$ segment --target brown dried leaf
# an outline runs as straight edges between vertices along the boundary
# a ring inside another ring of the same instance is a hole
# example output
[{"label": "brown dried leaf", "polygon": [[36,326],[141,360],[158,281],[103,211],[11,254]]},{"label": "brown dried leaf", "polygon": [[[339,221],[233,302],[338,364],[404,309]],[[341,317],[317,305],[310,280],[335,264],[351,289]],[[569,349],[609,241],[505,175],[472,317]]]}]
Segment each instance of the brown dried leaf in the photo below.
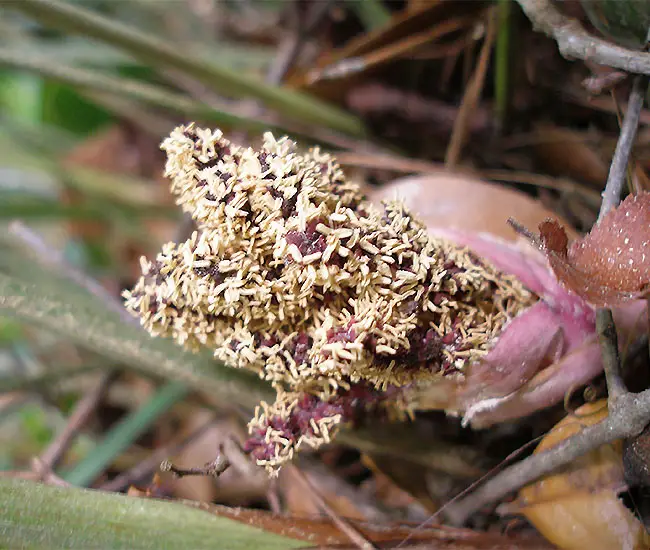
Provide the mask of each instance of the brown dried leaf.
[{"label": "brown dried leaf", "polygon": [[374,474],[362,483],[362,488],[389,509],[393,517],[398,517],[414,521],[424,521],[440,507],[439,503],[434,502],[428,492],[426,480],[428,471],[422,466],[415,465],[408,461],[393,457],[388,457],[379,455],[375,456],[364,454],[361,458],[362,463]]},{"label": "brown dried leaf", "polygon": [[386,25],[368,33],[362,34],[351,40],[344,46],[327,53],[317,62],[315,67],[295,69],[288,77],[289,86],[309,90],[312,94],[334,101],[342,100],[349,89],[358,84],[373,70],[431,43],[445,43],[456,40],[459,34],[465,33],[473,27],[485,5],[481,2],[460,3],[449,0],[437,0],[420,4],[415,10],[405,10],[394,15]]},{"label": "brown dried leaf", "polygon": [[628,301],[642,297],[648,291],[650,283],[650,192],[627,196],[618,208],[611,211],[583,238],[575,241],[568,247],[568,239],[561,225],[553,221],[543,222],[539,227],[541,239],[550,264],[559,280],[582,298],[597,306],[616,306]]},{"label": "brown dried leaf", "polygon": [[[443,526],[426,527],[394,524],[362,522],[350,520],[350,524],[362,533],[365,538],[380,548],[392,548],[408,539],[409,542],[400,546],[405,548],[414,547],[435,550],[478,550],[482,549],[499,550],[550,550],[552,547],[540,539],[520,536],[510,536],[478,532],[467,529],[459,529]],[[319,518],[315,519],[280,516],[263,511],[229,507],[192,501],[182,501],[186,505],[204,510],[220,517],[226,517],[269,532],[301,540],[315,546],[327,546],[342,545],[347,549],[350,545],[350,540],[331,520]]]},{"label": "brown dried leaf", "polygon": [[[607,550],[615,548],[647,548],[650,540],[642,525],[617,497],[618,493],[625,488],[622,459],[622,444],[620,440],[611,444],[605,445],[578,459],[560,472],[546,477],[522,489],[516,502],[503,507],[503,511],[523,514],[550,541],[562,549],[573,550],[588,548],[592,550]],[[607,417],[607,407],[605,399],[595,403],[585,405],[558,423],[537,447],[535,454],[546,450],[580,431],[583,427],[595,424]]]},{"label": "brown dried leaf", "polygon": [[[326,469],[314,464],[303,464],[301,470],[304,475],[332,510],[337,514],[348,519],[382,521],[387,520],[387,515],[380,511],[375,502],[361,494],[356,487],[349,484],[343,479],[333,474]],[[306,491],[304,485],[296,475],[294,468],[290,467],[282,470],[279,477],[279,488],[288,511],[292,516],[313,517],[325,515],[310,491]]]},{"label": "brown dried leaf", "polygon": [[596,189],[602,189],[608,174],[608,167],[599,151],[590,144],[586,135],[575,130],[556,126],[549,124],[538,124],[534,133],[535,140],[533,148],[535,154],[543,165],[553,174],[557,176],[567,176],[576,180],[586,182]]}]

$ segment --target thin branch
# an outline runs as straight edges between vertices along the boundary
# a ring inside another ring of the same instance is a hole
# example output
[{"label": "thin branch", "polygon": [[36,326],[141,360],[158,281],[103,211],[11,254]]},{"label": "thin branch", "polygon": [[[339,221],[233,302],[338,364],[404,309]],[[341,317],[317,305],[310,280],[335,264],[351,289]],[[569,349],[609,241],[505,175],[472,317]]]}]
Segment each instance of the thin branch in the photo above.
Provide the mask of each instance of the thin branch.
[{"label": "thin branch", "polygon": [[596,326],[602,351],[603,366],[607,384],[609,402],[615,401],[621,395],[627,392],[627,390],[621,376],[620,360],[618,346],[618,341],[615,327],[612,312],[609,308],[599,308],[596,314]]},{"label": "thin branch", "polygon": [[182,468],[176,466],[167,460],[163,461],[160,465],[160,470],[164,472],[171,472],[176,476],[180,478],[187,476],[201,476],[218,477],[232,465],[225,453],[223,445],[221,445],[218,454],[216,458],[200,467]]},{"label": "thin branch", "polygon": [[553,6],[549,0],[516,0],[532,23],[535,29],[544,33],[556,41],[561,54],[568,59],[579,59],[623,70],[630,73],[650,75],[650,53],[628,49],[599,38],[587,32],[578,21],[565,16]]},{"label": "thin branch", "polygon": [[470,120],[476,107],[483,89],[490,57],[497,29],[496,10],[490,10],[487,14],[487,27],[484,40],[474,72],[466,88],[454,125],[445,157],[445,166],[452,169],[458,163],[463,145],[466,139]]},{"label": "thin branch", "polygon": [[611,165],[600,211],[598,221],[601,221],[606,214],[619,203],[625,180],[629,158],[636,136],[640,116],[643,106],[645,93],[648,87],[648,78],[640,75],[635,77],[630,95],[627,109]]},{"label": "thin branch", "polygon": [[531,456],[498,474],[466,498],[447,508],[445,515],[449,522],[456,525],[461,525],[474,513],[481,508],[530,483],[585,454],[614,440],[637,436],[642,432],[650,418],[650,389],[636,395],[626,392],[615,399],[614,404],[609,406],[609,416],[598,424],[585,428],[577,434],[564,440],[549,450]]},{"label": "thin branch", "polygon": [[367,540],[361,532],[339,515],[332,508],[325,500],[318,490],[312,483],[305,474],[291,463],[288,467],[291,471],[292,475],[301,483],[318,506],[333,522],[350,540],[357,548],[365,550],[371,550],[376,548],[371,542]]},{"label": "thin branch", "polygon": [[32,470],[39,480],[49,485],[53,485],[61,487],[71,487],[72,485],[54,473],[47,465],[43,464],[39,458],[36,457],[32,459]]},{"label": "thin branch", "polygon": [[[598,218],[599,223],[608,212],[619,204],[627,173],[629,159],[636,136],[641,111],[643,107],[645,94],[648,87],[648,77],[641,75],[637,75],[634,80],[620,134],[611,164]],[[622,379],[616,331],[611,310],[604,308],[599,308],[596,313],[596,328],[601,345],[604,370],[607,384],[610,404],[618,397],[627,391]]]},{"label": "thin branch", "polygon": [[100,400],[114,378],[115,374],[113,371],[102,374],[99,381],[93,390],[87,393],[82,399],[78,401],[64,429],[48,447],[38,460],[39,468],[44,472],[50,472],[55,469],[68,448],[80,430],[86,423],[88,419],[97,406]]},{"label": "thin branch", "polygon": [[215,420],[210,419],[188,435],[179,442],[164,446],[158,449],[145,459],[134,466],[100,487],[102,491],[119,491],[137,482],[158,468],[163,460],[167,457],[174,455],[178,453],[191,443],[206,433],[210,428],[214,426]]}]

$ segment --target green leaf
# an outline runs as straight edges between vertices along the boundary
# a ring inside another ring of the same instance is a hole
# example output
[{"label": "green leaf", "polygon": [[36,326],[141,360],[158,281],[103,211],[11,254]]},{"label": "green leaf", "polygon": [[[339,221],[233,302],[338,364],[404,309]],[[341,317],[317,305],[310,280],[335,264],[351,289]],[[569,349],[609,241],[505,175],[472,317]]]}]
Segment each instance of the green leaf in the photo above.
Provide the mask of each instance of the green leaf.
[{"label": "green leaf", "polygon": [[[210,353],[194,354],[187,352],[168,339],[153,338],[141,328],[127,323],[116,313],[105,308],[82,289],[76,289],[71,281],[66,284],[46,272],[38,273],[38,267],[25,261],[21,277],[2,274],[0,264],[0,314],[12,316],[23,321],[41,326],[80,345],[149,375],[182,381],[194,388],[208,393],[224,402],[252,407],[269,393],[268,386],[250,373],[226,367],[214,359]],[[14,266],[19,261],[11,260]]]},{"label": "green leaf", "polygon": [[650,24],[650,5],[649,1],[593,0],[581,0],[582,5],[592,24],[606,36],[619,44],[632,48],[641,48],[645,46]]},{"label": "green leaf", "polygon": [[269,129],[269,124],[256,119],[218,110],[198,101],[158,86],[134,79],[106,74],[93,70],[56,64],[44,57],[39,57],[0,47],[0,65],[17,69],[33,71],[46,78],[85,90],[109,93],[119,97],[130,97],[154,106],[175,112],[191,118],[197,118],[205,121],[235,126],[241,128],[259,131]]},{"label": "green leaf", "polygon": [[[21,326],[13,320],[0,318],[0,347],[3,347],[16,341],[20,340],[23,336],[23,331]],[[0,388],[2,387],[1,383],[4,378],[0,378]],[[1,388],[0,391],[4,391]]]},{"label": "green leaf", "polygon": [[144,550],[213,549],[243,550],[261,548],[269,550],[305,547],[305,542],[280,536],[177,503],[128,496],[83,489],[54,487],[18,479],[0,478],[0,509],[2,513],[0,524],[0,546],[6,548],[50,549],[54,548],[79,549]]},{"label": "green leaf", "polygon": [[359,119],[333,106],[299,92],[269,85],[249,76],[206,60],[200,54],[191,51],[186,47],[180,47],[92,11],[57,0],[23,0],[6,4],[9,8],[18,10],[48,27],[97,39],[116,47],[157,68],[177,70],[209,86],[215,91],[228,96],[256,98],[285,115],[301,121],[320,125],[356,136],[364,136],[364,127]]},{"label": "green leaf", "polygon": [[25,74],[17,74],[13,71],[2,71],[0,74],[0,108],[5,111],[11,113],[13,117],[33,123],[39,121],[41,114],[41,94],[42,82],[33,75]]},{"label": "green leaf", "polygon": [[47,124],[62,128],[77,135],[87,135],[97,130],[102,126],[110,122],[111,118],[109,113],[81,96],[73,87],[53,81],[44,82],[41,95],[42,105],[42,121]]},{"label": "green leaf", "polygon": [[391,14],[381,0],[358,0],[355,2],[351,2],[349,5],[350,9],[354,10],[366,29],[368,31],[387,26],[391,19]]},{"label": "green leaf", "polygon": [[[128,67],[143,66],[138,61],[105,44],[97,43],[89,43],[86,39],[72,37],[68,37],[61,40],[23,40],[8,46],[12,51],[48,59],[52,63],[108,69],[114,69],[118,67]],[[252,44],[236,44],[224,42],[208,42],[209,48],[202,42],[191,43],[190,48],[202,53],[202,57],[206,58],[218,49],[220,62],[238,70],[253,69],[259,71],[264,70],[275,54],[274,48],[267,46],[263,47]]]},{"label": "green leaf", "polygon": [[25,194],[7,193],[0,190],[0,219],[33,219],[37,221],[56,219],[95,221],[101,220],[107,222],[115,221],[116,211],[123,216],[173,219],[180,218],[177,209],[161,207],[121,208],[116,204],[114,208],[106,208],[106,204],[102,205],[97,200],[90,204],[66,205],[56,200]]}]

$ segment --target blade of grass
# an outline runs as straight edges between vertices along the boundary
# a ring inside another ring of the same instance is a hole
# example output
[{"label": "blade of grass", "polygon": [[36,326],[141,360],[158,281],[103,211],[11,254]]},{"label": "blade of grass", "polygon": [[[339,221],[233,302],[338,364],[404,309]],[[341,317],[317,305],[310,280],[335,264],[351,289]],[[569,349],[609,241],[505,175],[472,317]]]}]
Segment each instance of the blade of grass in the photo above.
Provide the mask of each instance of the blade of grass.
[{"label": "blade of grass", "polygon": [[207,550],[217,548],[233,550],[248,550],[256,548],[279,550],[305,546],[305,542],[271,533],[225,518],[177,503],[128,496],[84,489],[55,487],[24,480],[4,477],[0,479],[0,508],[2,515],[0,526],[0,547],[40,549],[64,548],[75,550],[92,548],[120,550],[173,550],[180,549]]},{"label": "blade of grass", "polygon": [[[25,35],[26,40],[7,42],[9,49],[17,53],[42,57],[53,63],[62,63],[97,68],[113,69],[117,67],[142,67],[140,62],[108,45],[99,43],[90,43],[82,38],[67,38],[60,40],[49,40],[33,39]],[[237,70],[245,70],[250,69],[259,71],[263,70],[273,57],[274,51],[272,47],[262,47],[254,45],[215,42],[210,43],[210,49],[219,48],[219,57],[222,63]],[[199,52],[205,52],[204,57],[208,55],[206,44],[198,42],[189,46]]]},{"label": "blade of grass", "polygon": [[101,106],[113,114],[114,117],[127,121],[148,135],[160,140],[168,134],[171,128],[176,127],[175,115],[172,113],[163,113],[152,106],[146,106],[134,99],[121,96],[121,97],[106,93],[88,90],[79,90],[88,99]]},{"label": "blade of grass", "polygon": [[[79,139],[68,131],[58,126],[54,126],[39,120],[39,124],[30,124],[18,119],[12,114],[0,114],[0,125],[3,135],[10,135],[14,140],[26,143],[39,152],[44,152],[50,155],[59,155],[64,154],[78,144]],[[29,75],[33,77],[38,78],[38,75]]]},{"label": "blade of grass", "polygon": [[350,9],[352,9],[368,31],[374,30],[382,27],[388,24],[391,19],[391,12],[383,5],[382,0],[359,0],[349,4]]},{"label": "blade of grass", "polygon": [[73,378],[100,368],[100,366],[95,364],[86,364],[78,366],[53,368],[47,371],[34,374],[14,376],[0,376],[0,392],[4,393],[9,392],[55,385],[62,381],[68,382]]},{"label": "blade of grass", "polygon": [[73,485],[84,486],[89,485],[115,458],[129,447],[139,437],[148,430],[155,421],[189,393],[187,386],[178,382],[169,382],[157,390],[155,394],[137,410],[112,428],[101,442],[80,462],[72,469],[60,477]]},{"label": "blade of grass", "polygon": [[34,56],[5,48],[0,48],[0,66],[35,72],[46,78],[87,90],[134,98],[150,105],[175,112],[191,118],[257,131],[269,130],[269,125],[252,118],[217,110],[200,102],[157,86],[133,79],[108,75],[94,70],[56,64],[46,58]]},{"label": "blade of grass", "polygon": [[256,98],[285,115],[295,119],[320,125],[359,137],[364,134],[363,125],[357,118],[333,106],[302,93],[266,84],[258,80],[210,62],[184,47],[167,43],[156,37],[83,8],[55,0],[23,0],[8,4],[9,8],[18,10],[46,26],[70,33],[75,33],[97,39],[119,48],[137,58],[158,68],[176,69],[189,75],[220,93],[231,96]]},{"label": "blade of grass", "polygon": [[[46,220],[61,219],[90,221],[96,220],[108,222],[115,221],[115,212],[96,201],[89,204],[66,205],[57,200],[24,194],[4,193],[0,190],[0,219]],[[122,208],[116,205],[115,208],[119,210],[120,217],[131,217],[177,219],[181,217],[177,209],[164,207]]]},{"label": "blade of grass", "polygon": [[75,293],[54,279],[49,285],[45,274],[37,283],[26,282],[24,278],[13,277],[0,272],[0,314],[8,315],[28,323],[35,324],[93,351],[97,352],[151,376],[167,378],[184,382],[200,391],[209,392],[213,397],[223,399],[225,403],[235,403],[250,407],[269,395],[269,388],[254,375],[240,370],[228,368],[215,360],[209,353],[193,354],[186,352],[170,340],[150,337],[144,330],[122,323],[117,315],[92,300],[81,291]]},{"label": "blade of grass", "polygon": [[85,206],[71,206],[63,205],[59,202],[51,199],[31,196],[14,196],[0,192],[0,219],[14,219],[18,218],[25,219],[46,220],[55,219],[84,220],[105,220],[102,209]]},{"label": "blade of grass", "polygon": [[[132,110],[127,116],[153,135],[164,136],[175,124],[171,119],[166,121],[160,114],[143,112],[142,103],[204,122],[244,129],[260,133],[269,130],[279,133],[286,133],[304,142],[328,143],[337,147],[352,148],[368,147],[367,143],[358,141],[321,128],[312,128],[280,118],[272,113],[263,113],[252,117],[225,110],[165,89],[137,80],[113,76],[82,68],[53,65],[45,59],[29,57],[22,54],[8,54],[0,47],[0,66],[4,65],[21,70],[33,71],[43,77],[76,87],[82,94],[98,104],[104,106],[122,116],[125,110]],[[130,100],[137,100],[135,112],[141,116],[136,117],[130,105],[123,102]]]},{"label": "blade of grass", "polygon": [[[0,130],[0,167],[16,167],[16,172],[11,174],[11,179],[21,182],[16,188],[20,189],[23,181],[29,181],[30,171],[37,171],[44,174],[44,180],[55,178],[62,185],[73,188],[83,193],[85,197],[95,203],[94,207],[105,210],[97,217],[111,219],[127,219],[136,215],[173,218],[180,215],[177,209],[161,204],[156,184],[143,178],[61,163],[56,153],[35,147],[28,141],[13,139],[10,133]],[[0,203],[0,212],[10,212],[13,206],[19,211],[23,206],[28,212],[31,206],[38,209],[38,199],[29,197],[27,193],[7,192],[2,191],[2,182],[0,181],[0,195],[6,204]],[[60,204],[53,209],[66,211],[66,206]],[[48,191],[56,191],[56,186],[51,181]],[[92,204],[85,207],[93,208]]]}]

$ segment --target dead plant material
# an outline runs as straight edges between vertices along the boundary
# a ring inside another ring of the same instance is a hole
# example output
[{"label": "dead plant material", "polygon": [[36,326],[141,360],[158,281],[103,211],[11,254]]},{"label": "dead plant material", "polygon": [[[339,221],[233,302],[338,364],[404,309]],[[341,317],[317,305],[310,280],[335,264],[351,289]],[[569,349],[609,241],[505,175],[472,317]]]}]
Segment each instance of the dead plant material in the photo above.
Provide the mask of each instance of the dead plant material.
[{"label": "dead plant material", "polygon": [[[579,550],[587,547],[594,550],[607,550],[611,548],[646,548],[650,543],[650,537],[641,523],[619,498],[619,494],[627,488],[624,479],[621,440],[604,445],[575,460],[566,468],[523,488],[514,502],[500,507],[500,512],[524,514],[549,541],[566,550]],[[537,447],[535,453],[543,452],[588,426],[593,425],[607,418],[607,402],[603,400],[596,403],[586,404],[558,423]]]},{"label": "dead plant material", "polygon": [[497,24],[496,9],[488,10],[486,17],[487,23],[485,36],[477,64],[465,90],[454,126],[445,157],[445,165],[449,168],[453,168],[459,161],[463,146],[468,134],[469,121],[472,116],[477,105],[484,86],[489,60],[497,30]]},{"label": "dead plant material", "polygon": [[628,196],[618,208],[609,212],[592,230],[587,236],[576,241],[569,247],[566,233],[557,222],[545,222],[540,225],[540,236],[548,259],[559,280],[576,293],[595,305],[612,307],[645,296],[650,289],[650,193],[644,193]]}]

